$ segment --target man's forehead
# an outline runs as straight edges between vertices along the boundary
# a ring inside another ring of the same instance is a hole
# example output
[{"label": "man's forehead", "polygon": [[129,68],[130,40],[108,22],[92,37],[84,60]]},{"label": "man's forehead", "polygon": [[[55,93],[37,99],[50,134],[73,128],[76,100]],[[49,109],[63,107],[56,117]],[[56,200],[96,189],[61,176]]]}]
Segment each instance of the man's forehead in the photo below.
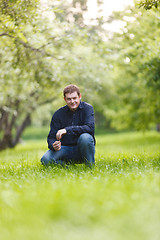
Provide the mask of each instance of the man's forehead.
[{"label": "man's forehead", "polygon": [[78,95],[76,91],[72,93],[66,93],[65,96],[67,98],[71,98],[79,96]]}]

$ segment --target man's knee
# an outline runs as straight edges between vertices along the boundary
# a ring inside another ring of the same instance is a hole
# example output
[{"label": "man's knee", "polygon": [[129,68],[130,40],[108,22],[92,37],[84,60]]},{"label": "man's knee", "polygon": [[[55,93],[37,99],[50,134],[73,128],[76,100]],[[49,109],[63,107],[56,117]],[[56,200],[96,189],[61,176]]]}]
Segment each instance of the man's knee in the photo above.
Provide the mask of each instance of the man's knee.
[{"label": "man's knee", "polygon": [[48,165],[50,161],[49,160],[46,156],[42,156],[41,161],[42,165]]},{"label": "man's knee", "polygon": [[85,134],[81,134],[78,140],[78,150],[79,150],[82,161],[83,162],[87,165],[89,166],[93,166],[95,163],[95,157],[94,159],[95,149],[94,140],[92,136],[93,135],[91,135],[87,133],[83,133]]},{"label": "man's knee", "polygon": [[86,145],[90,144],[94,144],[94,140],[92,136],[93,135],[91,135],[88,133],[84,133],[82,134],[81,134],[78,140],[78,144],[88,144]]},{"label": "man's knee", "polygon": [[44,165],[48,165],[52,163],[53,161],[54,163],[53,156],[51,161],[51,150],[49,150],[42,156],[41,161],[41,163]]}]

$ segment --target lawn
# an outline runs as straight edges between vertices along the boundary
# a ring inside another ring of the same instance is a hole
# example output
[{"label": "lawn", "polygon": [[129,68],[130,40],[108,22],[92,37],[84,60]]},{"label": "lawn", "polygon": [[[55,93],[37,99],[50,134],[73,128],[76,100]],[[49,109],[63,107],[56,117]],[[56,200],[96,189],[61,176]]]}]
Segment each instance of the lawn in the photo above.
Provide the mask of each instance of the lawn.
[{"label": "lawn", "polygon": [[7,150],[0,152],[0,240],[39,240],[43,239],[52,240],[95,240],[99,239],[110,240],[160,240],[160,234],[160,136],[157,132],[151,131],[143,133],[137,132],[106,134],[97,134],[96,138],[97,142],[96,149],[96,164],[94,169],[87,168],[83,165],[70,166],[66,169],[59,166],[45,168],[40,163],[40,158],[47,149],[46,138],[48,129],[36,129],[30,128],[24,134],[22,143],[18,145],[15,149]]}]

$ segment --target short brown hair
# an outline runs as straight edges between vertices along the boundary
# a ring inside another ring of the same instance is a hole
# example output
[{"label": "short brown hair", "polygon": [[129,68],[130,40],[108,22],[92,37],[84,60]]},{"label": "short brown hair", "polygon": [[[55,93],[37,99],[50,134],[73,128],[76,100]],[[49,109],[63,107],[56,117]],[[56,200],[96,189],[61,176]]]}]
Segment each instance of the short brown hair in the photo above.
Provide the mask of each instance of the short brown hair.
[{"label": "short brown hair", "polygon": [[72,84],[67,86],[66,86],[63,91],[64,98],[66,94],[68,93],[72,94],[70,93],[77,92],[78,96],[80,96],[80,91],[78,86]]}]

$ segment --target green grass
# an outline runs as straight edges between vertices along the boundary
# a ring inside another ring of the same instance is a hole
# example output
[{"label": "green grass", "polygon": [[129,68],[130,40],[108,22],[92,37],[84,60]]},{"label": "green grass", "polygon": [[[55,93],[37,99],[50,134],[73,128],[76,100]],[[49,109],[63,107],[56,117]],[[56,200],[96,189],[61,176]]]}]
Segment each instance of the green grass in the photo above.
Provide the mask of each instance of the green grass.
[{"label": "green grass", "polygon": [[79,165],[71,166],[67,169],[57,166],[45,168],[40,163],[40,158],[47,149],[46,138],[48,129],[36,129],[30,128],[24,135],[22,144],[18,145],[15,149],[7,150],[0,152],[0,240],[28,240],[33,239],[39,240],[43,239],[52,240],[66,240],[70,239],[77,240],[95,240],[99,239],[110,240],[138,240],[159,240],[160,236],[160,135],[154,131],[143,133],[121,133],[97,135],[96,158],[96,163],[95,168],[91,170],[83,165]]}]

